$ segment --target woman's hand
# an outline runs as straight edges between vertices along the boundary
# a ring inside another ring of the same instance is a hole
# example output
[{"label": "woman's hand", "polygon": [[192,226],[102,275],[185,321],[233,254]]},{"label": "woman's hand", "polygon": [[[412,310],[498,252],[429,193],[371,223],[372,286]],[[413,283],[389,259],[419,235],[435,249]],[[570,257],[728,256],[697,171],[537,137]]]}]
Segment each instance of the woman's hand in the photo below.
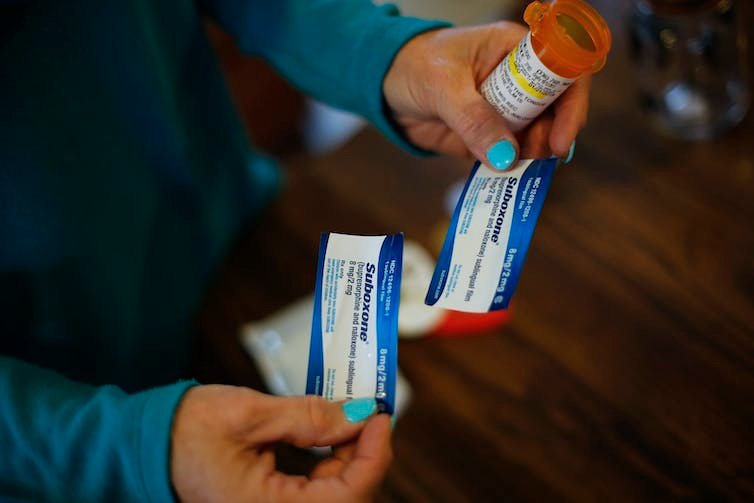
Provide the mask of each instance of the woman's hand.
[{"label": "woman's hand", "polygon": [[[386,473],[392,458],[390,417],[383,414],[374,417],[376,405],[373,399],[362,399],[339,403],[329,402],[320,397],[275,397],[238,386],[197,386],[189,390],[181,401],[173,423],[171,455],[171,476],[174,488],[181,501],[266,501],[347,502],[370,501]],[[318,464],[308,477],[287,475],[276,470],[273,446],[279,441],[302,447],[335,445],[334,454]]]},{"label": "woman's hand", "polygon": [[[510,130],[502,117],[485,99],[478,90],[482,82],[527,33],[527,28],[507,21],[478,27],[440,29],[422,34],[409,41],[398,53],[383,83],[384,96],[394,116],[410,141],[423,148],[462,157],[473,157],[501,170],[512,164],[519,152],[522,157],[533,158],[554,155],[566,157],[577,134],[586,122],[591,77],[586,76],[579,79],[546,111],[516,137]],[[510,146],[499,143],[506,140],[512,143],[513,153],[507,161],[498,154]],[[497,155],[488,156],[491,147],[496,146]]]}]

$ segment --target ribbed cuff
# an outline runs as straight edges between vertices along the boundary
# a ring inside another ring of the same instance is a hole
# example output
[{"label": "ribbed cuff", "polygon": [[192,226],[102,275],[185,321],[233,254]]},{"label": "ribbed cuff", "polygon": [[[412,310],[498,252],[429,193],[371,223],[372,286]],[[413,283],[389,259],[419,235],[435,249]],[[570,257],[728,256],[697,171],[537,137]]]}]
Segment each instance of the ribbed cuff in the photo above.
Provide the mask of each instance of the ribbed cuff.
[{"label": "ribbed cuff", "polygon": [[134,395],[144,400],[141,417],[140,433],[138,443],[138,454],[141,481],[144,493],[150,502],[176,502],[170,478],[170,458],[172,425],[175,412],[183,396],[188,389],[198,384],[195,380],[177,382],[173,385],[153,389]]},{"label": "ribbed cuff", "polygon": [[367,119],[395,144],[416,155],[428,155],[432,153],[412,144],[405,136],[401,128],[394,121],[383,94],[383,81],[394,59],[402,47],[415,36],[428,31],[451,26],[448,22],[436,20],[428,20],[410,17],[402,17],[395,6],[383,6],[383,12],[388,14],[382,23],[372,31],[373,43],[367,45],[381,48],[374,52],[373,59],[368,66],[369,74],[365,76],[366,91]]}]

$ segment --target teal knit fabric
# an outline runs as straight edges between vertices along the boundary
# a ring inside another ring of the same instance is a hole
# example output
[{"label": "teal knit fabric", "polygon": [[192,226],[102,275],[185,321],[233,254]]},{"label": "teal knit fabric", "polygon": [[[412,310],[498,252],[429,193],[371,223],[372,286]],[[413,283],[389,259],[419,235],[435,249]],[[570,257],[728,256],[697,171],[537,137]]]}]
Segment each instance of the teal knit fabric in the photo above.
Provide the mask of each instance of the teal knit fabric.
[{"label": "teal knit fabric", "polygon": [[72,501],[170,501],[169,440],[173,411],[191,381],[184,381],[190,321],[208,281],[243,222],[257,214],[281,188],[281,179],[273,161],[250,147],[203,29],[201,15],[212,17],[235,36],[244,52],[263,56],[300,89],[318,99],[365,116],[394,141],[408,148],[385,114],[381,83],[394,55],[409,38],[444,23],[400,17],[393,6],[376,7],[365,0],[220,0],[190,1],[0,0],[0,354],[0,429],[0,499]]}]

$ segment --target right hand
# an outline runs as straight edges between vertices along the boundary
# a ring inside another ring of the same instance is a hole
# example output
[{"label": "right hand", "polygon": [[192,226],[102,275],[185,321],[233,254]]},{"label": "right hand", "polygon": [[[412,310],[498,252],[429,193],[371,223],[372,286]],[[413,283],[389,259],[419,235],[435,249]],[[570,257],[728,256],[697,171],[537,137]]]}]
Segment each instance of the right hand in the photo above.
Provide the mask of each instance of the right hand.
[{"label": "right hand", "polygon": [[499,169],[511,166],[516,156],[510,157],[505,167],[489,159],[488,154],[493,146],[503,142],[509,143],[516,155],[520,153],[523,158],[541,158],[553,154],[559,157],[566,157],[577,134],[586,123],[591,76],[580,77],[552,105],[529,126],[514,136],[506,121],[486,100],[479,91],[482,82],[527,33],[528,29],[520,24],[503,21],[489,25],[438,29],[420,34],[406,43],[396,56],[383,82],[383,93],[390,110],[408,139],[414,144],[422,148],[461,157],[471,156]]},{"label": "right hand", "polygon": [[[339,502],[372,501],[392,459],[390,417],[384,414],[373,416],[377,409],[372,402],[362,401],[361,414],[349,414],[350,422],[344,413],[343,403],[329,402],[320,397],[276,397],[240,387],[210,385],[191,388],[180,403],[173,422],[171,454],[171,478],[176,492],[182,502],[207,501],[276,501]],[[309,476],[291,476],[276,470],[273,446],[277,441],[303,447],[335,445],[334,454],[318,464]]]}]

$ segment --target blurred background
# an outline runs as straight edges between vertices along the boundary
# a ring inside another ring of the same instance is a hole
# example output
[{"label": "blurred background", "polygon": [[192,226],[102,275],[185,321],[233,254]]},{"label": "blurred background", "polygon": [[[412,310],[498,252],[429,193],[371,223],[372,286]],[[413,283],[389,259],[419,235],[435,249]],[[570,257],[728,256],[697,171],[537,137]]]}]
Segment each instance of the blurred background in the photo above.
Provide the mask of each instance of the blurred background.
[{"label": "blurred background", "polygon": [[[594,79],[589,123],[577,140],[574,161],[555,174],[510,311],[492,318],[426,314],[415,292],[403,292],[399,364],[405,377],[405,406],[395,432],[395,459],[380,499],[387,501],[609,500],[754,499],[754,152],[754,120],[750,111],[752,57],[747,38],[754,33],[751,1],[655,1],[601,0],[591,2],[608,20],[615,42],[605,68]],[[276,363],[248,354],[294,343],[283,339],[248,345],[249,328],[287,326],[307,341],[306,300],[313,290],[319,232],[380,233],[403,231],[414,244],[412,274],[421,276],[439,251],[459,185],[467,176],[472,163],[438,157],[415,158],[398,149],[357,118],[306,99],[262,62],[240,55],[230,38],[210,23],[207,27],[253,142],[282,159],[287,186],[279,202],[248,228],[218,275],[197,320],[201,338],[194,364],[199,380],[241,384],[285,392],[285,372],[274,375]],[[449,19],[460,24],[521,19],[526,2],[509,0],[407,0],[398,2],[406,14]],[[280,454],[284,469],[305,471],[317,454],[285,448]]]}]

